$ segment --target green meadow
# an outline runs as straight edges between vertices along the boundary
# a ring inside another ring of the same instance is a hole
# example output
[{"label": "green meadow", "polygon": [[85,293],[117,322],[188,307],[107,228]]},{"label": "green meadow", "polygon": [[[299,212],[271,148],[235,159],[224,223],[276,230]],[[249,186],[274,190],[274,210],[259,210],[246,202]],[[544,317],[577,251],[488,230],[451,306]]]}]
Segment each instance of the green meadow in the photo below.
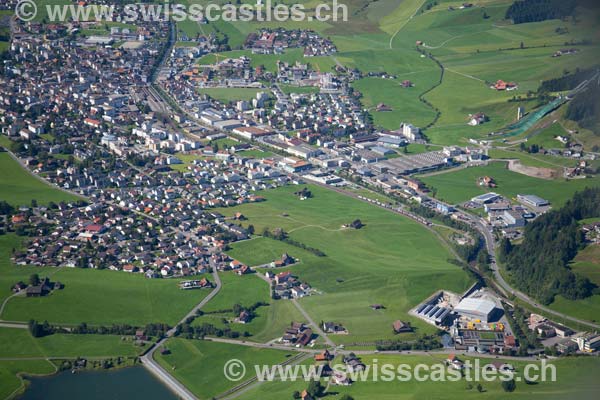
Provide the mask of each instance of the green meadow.
[{"label": "green meadow", "polygon": [[[512,199],[518,194],[535,194],[550,201],[554,207],[558,207],[571,198],[575,192],[586,187],[599,186],[598,178],[569,180],[562,179],[552,180],[546,180],[532,177],[509,171],[504,162],[494,162],[485,166],[473,167],[420,178],[431,190],[436,192],[436,197],[453,204],[461,203],[486,192],[495,192]],[[481,187],[477,183],[478,177],[489,176],[495,180],[498,186],[494,188]]]},{"label": "green meadow", "polygon": [[[556,297],[554,302],[549,307],[557,311],[592,321],[600,321],[600,294],[595,294],[593,296],[575,301],[566,299],[560,296]],[[580,251],[574,259],[570,266],[573,271],[589,278],[595,284],[600,286],[600,245],[596,245],[590,244]]]},{"label": "green meadow", "polygon": [[[256,348],[245,346],[206,341],[202,340],[170,339],[164,346],[169,349],[170,353],[165,355],[155,352],[155,358],[160,365],[168,371],[180,382],[201,399],[210,399],[247,380],[254,376],[254,365],[274,365],[282,362],[295,353],[279,350]],[[224,376],[224,365],[231,359],[241,360],[246,366],[245,373],[239,382],[232,382]]]},{"label": "green meadow", "polygon": [[[229,328],[242,334],[246,331],[252,335],[246,340],[264,342],[281,337],[284,330],[292,322],[306,322],[293,303],[286,301],[277,301],[270,299],[270,289],[267,283],[255,275],[239,276],[232,272],[221,273],[222,287],[220,291],[203,309],[207,313],[196,318],[193,324],[197,325],[208,323],[221,328]],[[258,302],[262,302],[268,304],[255,309],[256,316],[247,324],[233,323],[235,316],[231,310],[236,303],[246,307],[250,307]],[[244,259],[240,260],[253,266],[254,264]],[[255,242],[261,239],[241,243]],[[230,322],[225,324],[224,319]],[[281,254],[274,257],[280,258]]]},{"label": "green meadow", "polygon": [[137,356],[143,349],[135,346],[130,338],[124,341],[119,335],[103,335],[93,334],[87,335],[65,334],[55,334],[39,338],[33,338],[27,329],[5,328],[0,328],[0,342],[5,343],[10,343],[10,346],[0,348],[0,358],[27,358],[44,357],[75,358],[80,356],[85,357],[100,357]]},{"label": "green meadow", "polygon": [[[292,271],[322,294],[305,297],[299,301],[315,321],[333,321],[342,323],[349,331],[349,335],[331,335],[332,340],[341,343],[370,342],[394,337],[390,324],[397,319],[410,320],[418,333],[433,332],[434,328],[408,316],[407,311],[435,291],[442,288],[460,292],[469,285],[470,279],[466,273],[448,261],[451,255],[435,236],[419,224],[356,200],[319,187],[308,185],[314,197],[301,202],[293,193],[299,187],[286,187],[259,193],[266,198],[265,202],[221,209],[222,213],[229,215],[241,211],[247,219],[243,225],[253,224],[258,234],[265,228],[283,228],[293,239],[324,252],[326,257],[318,257],[291,246],[260,238],[233,244],[230,254],[242,261],[254,265],[270,261],[281,256],[283,250],[302,261],[291,267]],[[361,230],[345,229],[340,226],[358,218],[366,225]],[[383,304],[387,309],[375,311],[368,306],[375,303]]]},{"label": "green meadow", "polygon": [[559,175],[562,171],[562,167],[575,167],[578,162],[577,160],[566,158],[565,157],[530,153],[524,151],[520,151],[516,146],[511,148],[501,149],[498,148],[490,149],[488,153],[491,159],[503,160],[518,159],[523,165],[541,168],[554,169]]},{"label": "green meadow", "polygon": [[31,274],[35,273],[63,283],[65,287],[46,296],[37,298],[27,298],[23,296],[17,296],[8,300],[0,318],[9,321],[47,320],[52,323],[70,324],[75,325],[81,323],[109,325],[115,323],[126,323],[134,325],[142,325],[152,322],[176,323],[190,309],[208,294],[207,290],[182,291],[177,286],[177,280],[169,279],[148,279],[138,274],[130,274],[118,271],[100,270],[88,270],[73,268],[44,268],[21,266],[15,266],[9,261],[12,249],[21,247],[22,240],[13,234],[0,236],[0,301],[11,295],[10,288],[19,281],[27,282]]},{"label": "green meadow", "polygon": [[236,102],[239,100],[245,100],[249,101],[253,99],[258,92],[268,92],[268,89],[239,88],[203,88],[198,90],[200,93],[205,94],[214,99],[219,101],[226,102]]},{"label": "green meadow", "polygon": [[62,192],[32,176],[29,172],[23,169],[7,152],[0,153],[0,186],[2,190],[0,194],[0,200],[3,200],[15,206],[30,206],[32,198],[37,200],[39,205],[46,205],[50,202],[73,201],[80,199],[73,195]]},{"label": "green meadow", "polygon": [[11,398],[25,390],[27,383],[22,376],[25,375],[46,375],[54,373],[57,370],[54,364],[46,360],[2,360],[0,363],[0,398],[6,399]]},{"label": "green meadow", "polygon": [[[572,398],[593,399],[598,389],[598,383],[593,372],[600,366],[597,357],[584,357],[563,359],[552,362],[556,369],[556,382],[548,381],[532,384],[526,384],[523,379],[523,373],[526,363],[522,361],[507,361],[516,368],[515,375],[518,379],[515,392],[509,393],[503,391],[498,375],[494,382],[486,382],[481,379],[482,393],[477,390],[477,381],[469,382],[465,378],[453,381],[416,380],[402,381],[398,379],[384,380],[381,374],[381,365],[388,364],[394,369],[401,365],[408,370],[414,371],[415,366],[423,364],[429,366],[440,364],[447,358],[443,355],[424,356],[379,354],[361,357],[364,364],[371,366],[371,371],[366,375],[367,380],[356,382],[349,386],[329,386],[326,398],[338,399],[347,394],[356,399],[388,400],[405,399],[502,399],[559,399]],[[276,400],[290,397],[295,390],[301,391],[309,386],[305,381],[287,382],[276,381],[260,384],[238,397],[243,400],[250,399]],[[379,380],[373,381],[373,370],[376,364],[379,368]],[[488,359],[479,359],[480,365],[484,366],[496,360]],[[466,357],[458,355],[459,359],[466,361]],[[473,370],[470,376],[474,376]]]}]

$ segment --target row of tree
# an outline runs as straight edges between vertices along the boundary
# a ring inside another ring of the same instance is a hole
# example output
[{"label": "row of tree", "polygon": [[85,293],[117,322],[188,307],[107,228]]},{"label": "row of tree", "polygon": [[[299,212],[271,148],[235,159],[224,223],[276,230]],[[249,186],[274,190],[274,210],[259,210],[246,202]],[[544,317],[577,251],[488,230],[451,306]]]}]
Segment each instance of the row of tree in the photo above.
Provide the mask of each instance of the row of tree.
[{"label": "row of tree", "polygon": [[395,351],[418,350],[431,350],[441,348],[442,344],[437,336],[433,335],[423,335],[416,340],[410,342],[402,341],[384,342],[380,342],[376,344],[376,349],[379,351]]},{"label": "row of tree", "polygon": [[[178,336],[189,339],[204,339],[205,336],[225,337],[235,339],[240,337],[240,332],[234,331],[227,327],[223,328],[219,328],[207,322],[197,326],[192,325],[186,321],[185,323],[176,326],[175,336]],[[245,337],[251,336],[249,332],[246,331],[241,334]]]},{"label": "row of tree", "polygon": [[327,255],[319,249],[308,246],[305,244],[289,237],[287,233],[283,229],[279,228],[272,231],[267,227],[265,227],[262,232],[262,236],[265,237],[277,240],[282,241],[293,246],[300,248],[309,252],[319,257],[323,257]]},{"label": "row of tree", "polygon": [[579,299],[587,297],[593,294],[595,286],[588,278],[575,273],[569,268],[568,264],[585,245],[585,237],[577,223],[582,219],[596,217],[600,217],[600,188],[596,187],[579,192],[561,209],[551,211],[541,216],[525,228],[524,239],[521,244],[515,246],[506,238],[501,241],[498,256],[499,261],[505,263],[515,285],[520,289],[537,298],[545,304],[550,304],[558,293],[568,299]]}]

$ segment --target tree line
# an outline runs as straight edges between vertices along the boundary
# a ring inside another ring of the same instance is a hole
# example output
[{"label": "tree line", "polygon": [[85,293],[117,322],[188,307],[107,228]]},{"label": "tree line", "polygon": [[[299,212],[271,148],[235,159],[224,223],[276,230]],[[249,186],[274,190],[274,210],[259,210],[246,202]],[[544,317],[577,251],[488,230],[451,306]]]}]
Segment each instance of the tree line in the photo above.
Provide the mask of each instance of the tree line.
[{"label": "tree line", "polygon": [[276,240],[282,241],[293,246],[307,251],[319,257],[324,257],[327,255],[319,249],[312,247],[308,246],[305,244],[289,237],[287,233],[283,229],[279,228],[275,229],[273,232],[267,227],[265,227],[262,232],[262,236]]},{"label": "tree line", "polygon": [[525,228],[523,243],[514,246],[507,237],[501,241],[498,252],[498,260],[505,264],[516,287],[538,299],[544,304],[550,304],[556,295],[561,295],[568,299],[574,300],[589,297],[596,291],[596,287],[588,278],[573,272],[569,267],[569,263],[575,256],[579,250],[585,247],[585,237],[577,222],[585,218],[600,217],[600,188],[588,188],[578,193],[560,209],[551,211],[541,216]]},{"label": "tree line", "polygon": [[125,324],[114,324],[110,326],[90,326],[84,322],[70,329],[66,329],[60,326],[52,325],[46,321],[40,323],[35,320],[30,320],[28,323],[29,330],[33,337],[43,337],[57,333],[72,334],[93,334],[116,335],[121,335],[130,336],[135,335],[137,331],[142,330],[145,336],[161,338],[165,336],[167,332],[171,327],[163,323],[150,323],[142,327]]}]

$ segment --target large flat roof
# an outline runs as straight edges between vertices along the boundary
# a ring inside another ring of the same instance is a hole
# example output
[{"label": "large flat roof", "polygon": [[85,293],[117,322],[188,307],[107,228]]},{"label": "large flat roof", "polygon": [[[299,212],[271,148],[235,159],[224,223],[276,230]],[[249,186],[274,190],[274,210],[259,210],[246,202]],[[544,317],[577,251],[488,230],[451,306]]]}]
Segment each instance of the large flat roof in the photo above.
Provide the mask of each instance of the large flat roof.
[{"label": "large flat roof", "polygon": [[496,308],[495,303],[491,301],[486,299],[472,298],[465,298],[453,309],[459,313],[463,312],[466,313],[474,313],[484,315],[488,315]]}]

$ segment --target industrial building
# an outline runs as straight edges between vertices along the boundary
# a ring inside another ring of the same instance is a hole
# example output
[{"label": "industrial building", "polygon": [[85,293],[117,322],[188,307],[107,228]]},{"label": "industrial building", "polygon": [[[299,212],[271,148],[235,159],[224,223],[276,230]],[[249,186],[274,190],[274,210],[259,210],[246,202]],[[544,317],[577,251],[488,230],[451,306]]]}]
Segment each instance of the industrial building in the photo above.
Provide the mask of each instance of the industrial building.
[{"label": "industrial building", "polygon": [[489,192],[472,198],[471,201],[478,204],[482,205],[495,202],[496,201],[502,198],[501,197],[501,196],[493,192]]},{"label": "industrial building", "polygon": [[473,319],[478,319],[485,323],[494,321],[500,318],[502,314],[502,310],[496,307],[495,303],[493,301],[481,298],[464,298],[454,309],[455,312],[463,316]]},{"label": "industrial building", "polygon": [[535,195],[522,194],[518,194],[517,196],[517,200],[522,203],[529,206],[536,207],[540,207],[547,206],[551,203],[549,201],[539,197]]}]

